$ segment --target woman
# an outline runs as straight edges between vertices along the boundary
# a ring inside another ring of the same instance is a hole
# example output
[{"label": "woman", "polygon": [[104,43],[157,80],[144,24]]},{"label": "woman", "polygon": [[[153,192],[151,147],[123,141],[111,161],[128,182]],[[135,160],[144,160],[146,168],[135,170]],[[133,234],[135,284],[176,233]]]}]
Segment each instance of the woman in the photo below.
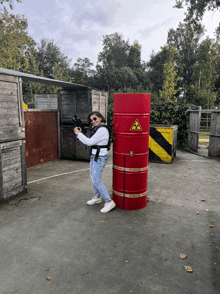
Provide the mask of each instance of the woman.
[{"label": "woman", "polygon": [[102,200],[101,194],[103,196],[105,203],[104,208],[101,209],[100,213],[107,213],[115,207],[115,203],[110,197],[106,189],[102,183],[101,178],[102,172],[105,166],[107,161],[110,138],[108,127],[103,123],[107,122],[100,112],[96,111],[92,111],[94,112],[90,113],[87,119],[89,123],[93,126],[93,134],[91,138],[87,138],[82,132],[81,128],[75,127],[74,131],[80,141],[84,144],[91,146],[90,165],[90,174],[92,179],[94,191],[94,197],[86,203],[89,205],[100,204]]}]

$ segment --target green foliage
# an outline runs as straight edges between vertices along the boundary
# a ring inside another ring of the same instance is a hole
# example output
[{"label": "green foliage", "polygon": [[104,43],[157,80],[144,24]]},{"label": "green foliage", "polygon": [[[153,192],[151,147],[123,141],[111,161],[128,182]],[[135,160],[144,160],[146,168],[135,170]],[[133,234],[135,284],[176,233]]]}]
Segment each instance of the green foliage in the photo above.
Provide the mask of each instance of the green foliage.
[{"label": "green foliage", "polygon": [[138,41],[135,41],[133,45],[131,45],[129,50],[128,57],[128,66],[132,69],[134,70],[135,69],[141,68],[141,45],[139,45]]},{"label": "green foliage", "polygon": [[177,73],[175,69],[175,65],[174,58],[176,53],[176,49],[173,47],[169,45],[167,49],[171,52],[169,54],[167,63],[164,66],[163,72],[164,78],[164,83],[162,89],[163,90],[159,90],[160,97],[162,101],[169,102],[177,102],[176,93],[178,92],[177,83],[180,78],[177,75]]},{"label": "green foliage", "polygon": [[33,54],[34,50],[35,44],[34,40],[28,36],[27,29],[27,19],[22,15],[16,15],[9,14],[4,7],[4,12],[0,14],[0,45],[1,43],[0,50],[0,66],[8,69],[17,70],[27,72],[30,67],[29,57]]},{"label": "green foliage", "polygon": [[147,76],[142,66],[141,61],[141,47],[136,40],[131,46],[128,41],[123,40],[123,36],[117,33],[109,35],[105,35],[103,38],[103,51],[99,53],[98,58],[98,62],[96,66],[96,74],[94,79],[96,87],[105,90],[113,89],[117,91],[121,89],[134,88],[134,89],[146,85]]},{"label": "green foliage", "polygon": [[184,3],[187,7],[186,21],[187,20],[193,21],[197,22],[202,19],[203,16],[206,10],[211,11],[216,10],[220,8],[220,1],[216,0],[176,0],[176,8],[183,8]]},{"label": "green foliage", "polygon": [[215,102],[218,94],[215,90],[215,84],[219,76],[220,47],[220,45],[216,43],[213,43],[211,39],[207,38],[200,45],[197,52],[196,57],[196,63],[194,67],[194,71],[192,77],[192,81],[190,87],[190,94],[194,101],[198,104],[198,103],[204,108],[210,109],[214,108]]},{"label": "green foliage", "polygon": [[105,35],[103,38],[103,51],[99,53],[98,58],[98,63],[101,63],[103,68],[107,68],[113,64],[116,68],[120,68],[126,66],[127,66],[128,60],[128,55],[130,47],[128,41],[123,40],[123,36],[117,33],[109,35]]},{"label": "green foliage", "polygon": [[93,78],[95,73],[95,71],[90,68],[94,65],[93,64],[88,58],[81,59],[83,58],[78,58],[76,64],[75,62],[73,68],[71,71],[71,77],[73,77],[73,83],[83,84],[85,85],[92,86],[93,82]]},{"label": "green foliage", "polygon": [[170,29],[168,33],[167,43],[172,46],[175,47],[178,53],[173,60],[177,63],[176,69],[180,78],[178,85],[181,90],[179,94],[184,103],[194,103],[190,94],[189,95],[191,81],[194,70],[194,66],[196,62],[196,52],[197,52],[200,40],[203,36],[204,30],[201,25],[195,30],[192,25],[193,24],[187,23],[180,23],[176,30]]},{"label": "green foliage", "polygon": [[[14,1],[12,0],[0,0],[0,5],[3,5],[4,3],[8,3],[11,10],[12,8],[13,10],[14,5],[13,7]],[[21,3],[21,0],[14,0],[17,1],[19,3]],[[5,8],[4,5],[3,7]]]},{"label": "green foliage", "polygon": [[[159,91],[161,91],[164,83],[165,78],[169,76],[167,75],[166,71],[164,76],[164,66],[170,62],[174,65],[174,64],[178,64],[178,60],[179,56],[178,50],[174,50],[175,46],[171,45],[167,45],[169,46],[163,46],[159,52],[157,54],[153,53],[152,52],[150,60],[147,64],[147,74],[149,86],[151,90],[151,91],[156,92],[159,96]],[[176,66],[172,69],[176,71]]]},{"label": "green foliage", "polygon": [[55,79],[57,79],[68,80],[68,76],[69,62],[68,58],[61,52],[59,47],[55,44],[53,40],[42,39],[41,42],[36,51],[36,60],[39,64],[39,69],[42,73],[44,77]]}]

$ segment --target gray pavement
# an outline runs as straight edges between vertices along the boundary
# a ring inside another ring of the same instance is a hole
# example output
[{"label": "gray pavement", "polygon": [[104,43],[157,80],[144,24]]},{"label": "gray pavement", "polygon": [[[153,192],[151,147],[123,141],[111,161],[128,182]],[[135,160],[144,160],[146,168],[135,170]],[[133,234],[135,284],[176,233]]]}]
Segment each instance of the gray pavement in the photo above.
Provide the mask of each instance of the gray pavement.
[{"label": "gray pavement", "polygon": [[[148,186],[148,204],[146,208],[136,211],[127,211],[117,208],[106,214],[100,214],[103,205],[87,206],[86,201],[92,197],[92,188],[89,172],[89,162],[57,160],[28,169],[28,194],[14,200],[0,208],[0,258],[0,293],[37,294],[72,294],[152,294],[181,293],[216,294],[220,292],[220,161],[203,157],[178,150],[173,164],[149,163]],[[111,155],[103,174],[103,182],[111,194],[112,188],[112,160]],[[183,266],[190,266],[194,272],[188,273]],[[179,257],[182,252],[188,257],[183,260]],[[48,281],[47,276],[53,277]],[[210,229],[209,224],[215,226]]]}]

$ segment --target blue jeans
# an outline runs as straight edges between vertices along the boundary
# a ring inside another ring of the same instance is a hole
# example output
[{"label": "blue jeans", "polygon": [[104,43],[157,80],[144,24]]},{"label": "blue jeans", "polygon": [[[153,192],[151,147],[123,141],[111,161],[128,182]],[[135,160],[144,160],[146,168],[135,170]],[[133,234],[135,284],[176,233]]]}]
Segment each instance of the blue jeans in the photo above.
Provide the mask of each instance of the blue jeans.
[{"label": "blue jeans", "polygon": [[106,203],[112,200],[109,195],[104,185],[102,184],[101,179],[102,172],[106,164],[108,155],[103,156],[99,156],[99,157],[97,161],[98,162],[94,161],[95,157],[96,156],[92,155],[90,157],[90,175],[93,183],[94,193],[95,197],[99,198],[101,193]]}]

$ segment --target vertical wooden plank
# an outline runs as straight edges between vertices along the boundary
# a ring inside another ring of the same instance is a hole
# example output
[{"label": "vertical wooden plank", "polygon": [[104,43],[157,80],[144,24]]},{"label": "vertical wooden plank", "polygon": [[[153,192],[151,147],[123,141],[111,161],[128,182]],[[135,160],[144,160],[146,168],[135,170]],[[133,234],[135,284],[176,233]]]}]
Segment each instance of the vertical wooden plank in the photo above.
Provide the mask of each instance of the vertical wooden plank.
[{"label": "vertical wooden plank", "polygon": [[21,78],[19,78],[18,81],[18,89],[17,87],[18,91],[17,95],[18,99],[18,107],[19,123],[19,127],[23,128],[24,126],[23,111],[23,106],[22,101],[23,103],[22,91]]},{"label": "vertical wooden plank", "polygon": [[[220,157],[220,112],[218,111],[214,112],[212,112],[211,120],[210,133],[210,137],[208,151],[208,156],[216,157]],[[215,136],[212,136],[213,135]]]},{"label": "vertical wooden plank", "polygon": [[26,148],[25,144],[26,142],[25,140],[21,140],[21,160],[22,176],[22,180],[23,192],[27,192],[27,178],[26,161]]},{"label": "vertical wooden plank", "polygon": [[197,152],[198,150],[198,146],[199,136],[198,132],[200,132],[200,112],[198,111],[194,111],[190,112],[190,131],[191,131],[189,135],[188,142],[189,146],[192,151]]},{"label": "vertical wooden plank", "polygon": [[93,98],[93,90],[89,89],[91,90],[88,90],[88,115],[92,112],[92,108]]},{"label": "vertical wooden plank", "polygon": [[2,167],[1,152],[1,143],[0,146],[0,200],[3,200],[3,174]]},{"label": "vertical wooden plank", "polygon": [[105,92],[105,101],[106,115],[105,113],[106,117],[106,121],[107,120],[108,112],[108,92]]},{"label": "vertical wooden plank", "polygon": [[61,141],[60,126],[60,113],[58,109],[57,114],[57,128],[58,144],[58,158],[61,158]]}]

